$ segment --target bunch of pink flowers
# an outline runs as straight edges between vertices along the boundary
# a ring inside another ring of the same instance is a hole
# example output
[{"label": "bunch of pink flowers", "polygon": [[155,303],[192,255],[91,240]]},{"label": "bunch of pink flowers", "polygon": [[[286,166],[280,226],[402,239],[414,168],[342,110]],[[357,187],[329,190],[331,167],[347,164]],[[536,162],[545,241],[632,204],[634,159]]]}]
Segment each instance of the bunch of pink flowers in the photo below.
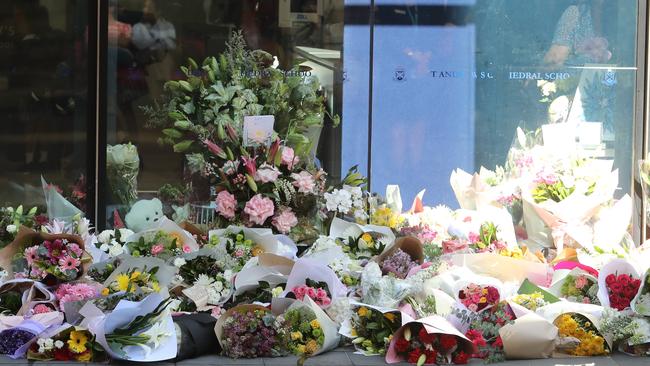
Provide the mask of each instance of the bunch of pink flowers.
[{"label": "bunch of pink flowers", "polygon": [[327,292],[327,291],[322,288],[316,288],[309,286],[305,285],[301,285],[293,288],[291,291],[294,294],[298,300],[303,300],[306,296],[310,298],[318,305],[322,307],[325,307],[330,305],[332,301]]},{"label": "bunch of pink flowers", "polygon": [[77,279],[81,274],[82,257],[83,251],[77,243],[70,243],[63,239],[57,239],[52,241],[45,241],[39,245],[32,246],[25,249],[24,256],[27,262],[27,268],[24,273],[25,277],[41,280],[45,279],[49,276],[54,276],[57,280],[70,281]]},{"label": "bunch of pink flowers", "polygon": [[483,286],[473,283],[471,283],[459,291],[459,299],[461,303],[467,307],[470,311],[477,312],[485,309],[498,303],[500,299],[500,295],[498,289],[492,286]]},{"label": "bunch of pink flowers", "polygon": [[71,284],[73,283],[64,283],[59,286],[56,291],[55,294],[59,303],[61,308],[64,309],[65,303],[70,302],[79,301],[93,298],[98,297],[99,294],[97,289],[89,284],[81,283]]}]

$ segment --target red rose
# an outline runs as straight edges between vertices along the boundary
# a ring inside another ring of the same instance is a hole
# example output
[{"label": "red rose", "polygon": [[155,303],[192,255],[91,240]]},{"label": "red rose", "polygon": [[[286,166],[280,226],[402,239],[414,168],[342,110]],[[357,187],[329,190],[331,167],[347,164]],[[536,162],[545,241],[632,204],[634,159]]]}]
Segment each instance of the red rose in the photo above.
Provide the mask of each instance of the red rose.
[{"label": "red rose", "polygon": [[403,338],[398,340],[397,340],[395,344],[395,347],[398,353],[403,353],[408,351],[410,344],[410,342]]},{"label": "red rose", "polygon": [[423,327],[419,330],[418,334],[419,338],[423,343],[428,344],[432,344],[436,341],[437,337],[438,336],[434,333],[435,334],[429,334]]},{"label": "red rose", "polygon": [[500,336],[498,336],[493,343],[493,346],[498,348],[502,348],[503,346],[502,340]]},{"label": "red rose", "polygon": [[615,282],[610,285],[609,286],[610,291],[614,293],[620,293],[623,287],[622,286],[619,282]]},{"label": "red rose", "polygon": [[439,340],[440,344],[443,349],[443,350],[448,351],[450,350],[457,345],[457,341],[455,336],[446,334],[441,334],[439,338]]},{"label": "red rose", "polygon": [[427,364],[436,364],[437,354],[436,350],[425,350],[426,359],[425,362]]},{"label": "red rose", "polygon": [[465,294],[464,290],[460,290],[462,291],[459,291],[459,299],[461,299],[462,300],[466,298],[466,294]]},{"label": "red rose", "polygon": [[635,291],[638,291],[638,287],[639,288],[641,284],[641,280],[639,279],[633,279],[632,284],[632,285],[635,289]]},{"label": "red rose", "polygon": [[470,356],[462,351],[460,351],[453,356],[452,361],[455,364],[467,364]]},{"label": "red rose", "polygon": [[420,349],[419,348],[412,351],[408,354],[408,362],[416,365],[422,353]]},{"label": "red rose", "polygon": [[490,286],[486,289],[488,290],[487,299],[489,303],[494,303],[498,301],[500,296],[498,290],[494,287]]},{"label": "red rose", "polygon": [[616,278],[614,274],[609,274],[606,278],[606,284],[609,285],[610,285],[616,281]]}]

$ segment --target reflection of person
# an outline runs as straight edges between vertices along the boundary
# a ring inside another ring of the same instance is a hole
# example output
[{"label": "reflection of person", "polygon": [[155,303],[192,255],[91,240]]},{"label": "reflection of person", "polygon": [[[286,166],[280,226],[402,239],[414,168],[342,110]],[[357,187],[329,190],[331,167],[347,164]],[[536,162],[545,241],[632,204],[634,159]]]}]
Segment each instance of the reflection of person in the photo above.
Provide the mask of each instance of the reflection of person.
[{"label": "reflection of person", "polygon": [[578,65],[586,63],[602,63],[608,61],[611,57],[611,53],[608,49],[608,43],[606,39],[599,36],[603,0],[578,0],[576,4],[570,6],[565,10],[557,24],[551,47],[544,57],[544,62],[549,65],[560,66],[565,64]]},{"label": "reflection of person", "polygon": [[160,96],[163,92],[162,86],[166,81],[170,79],[175,66],[170,52],[176,49],[176,33],[174,25],[165,19],[162,14],[156,0],[145,0],[143,11],[142,20],[133,26],[132,42],[137,49],[136,58],[141,65],[145,65],[147,76],[147,83],[151,97],[156,98]]}]

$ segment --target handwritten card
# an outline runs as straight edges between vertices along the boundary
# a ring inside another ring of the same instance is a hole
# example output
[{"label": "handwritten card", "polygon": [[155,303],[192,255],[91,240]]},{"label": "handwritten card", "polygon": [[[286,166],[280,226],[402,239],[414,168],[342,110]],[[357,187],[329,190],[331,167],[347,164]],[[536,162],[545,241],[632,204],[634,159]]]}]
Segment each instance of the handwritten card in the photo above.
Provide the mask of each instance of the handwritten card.
[{"label": "handwritten card", "polygon": [[262,115],[260,116],[244,116],[243,141],[243,146],[270,145],[272,141],[274,122],[274,115]]}]

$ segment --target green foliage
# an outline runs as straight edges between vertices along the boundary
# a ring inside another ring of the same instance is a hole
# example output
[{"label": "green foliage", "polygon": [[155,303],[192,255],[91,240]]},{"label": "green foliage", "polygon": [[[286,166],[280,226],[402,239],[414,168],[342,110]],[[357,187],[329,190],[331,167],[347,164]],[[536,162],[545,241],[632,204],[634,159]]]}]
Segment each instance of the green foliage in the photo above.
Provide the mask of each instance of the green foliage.
[{"label": "green foliage", "polygon": [[[273,57],[263,50],[248,50],[242,32],[234,32],[226,46],[226,52],[216,57],[208,57],[199,65],[191,58],[181,69],[184,75],[184,79],[168,81],[165,85],[168,100],[160,106],[145,108],[144,112],[148,115],[150,125],[164,128],[161,143],[172,145],[175,152],[184,153],[208,153],[200,141],[207,139],[221,145],[228,143],[240,144],[239,137],[235,142],[225,131],[231,127],[237,137],[242,136],[243,120],[246,115],[274,115],[277,136],[295,149],[299,156],[306,158],[311,148],[311,143],[306,134],[312,126],[322,126],[326,112],[323,97],[319,92],[320,84],[317,79],[303,76],[297,67],[287,71],[272,68]],[[333,120],[337,123],[339,119],[335,116]]]}]

